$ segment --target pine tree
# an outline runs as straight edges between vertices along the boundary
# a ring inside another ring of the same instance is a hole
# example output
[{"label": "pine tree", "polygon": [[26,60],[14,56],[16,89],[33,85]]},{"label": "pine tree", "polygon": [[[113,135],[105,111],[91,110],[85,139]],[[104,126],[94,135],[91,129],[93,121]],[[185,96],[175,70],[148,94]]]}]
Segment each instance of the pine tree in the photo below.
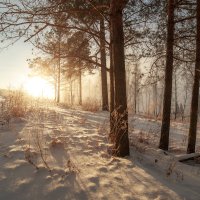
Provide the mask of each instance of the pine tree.
[{"label": "pine tree", "polygon": [[115,82],[114,80],[115,90],[115,111],[116,113],[115,118],[115,122],[118,123],[114,125],[118,127],[116,128],[114,134],[115,141],[114,142],[114,152],[113,150],[114,155],[121,156],[125,156],[129,155],[129,149],[128,126],[128,113],[127,108],[126,85],[125,64],[124,47],[124,43],[123,20],[123,15],[122,13],[128,1],[120,0],[111,0],[110,5],[111,16],[110,17],[111,23],[112,47],[112,58],[114,70],[114,76]]},{"label": "pine tree", "polygon": [[164,150],[168,150],[169,144],[169,137],[170,123],[171,107],[172,89],[172,85],[173,65],[173,55],[174,35],[174,15],[175,1],[173,0],[168,0],[168,14],[167,33],[167,50],[166,57],[165,76],[165,82],[164,95],[163,110],[163,114],[161,130],[161,135],[160,139],[159,148]]},{"label": "pine tree", "polygon": [[196,54],[195,69],[194,80],[192,94],[191,106],[190,117],[190,124],[188,142],[187,153],[193,153],[195,152],[196,138],[197,125],[198,115],[198,107],[199,89],[199,81],[200,63],[200,1],[198,0],[197,0],[196,15],[197,22],[196,29],[197,33],[196,38]]}]

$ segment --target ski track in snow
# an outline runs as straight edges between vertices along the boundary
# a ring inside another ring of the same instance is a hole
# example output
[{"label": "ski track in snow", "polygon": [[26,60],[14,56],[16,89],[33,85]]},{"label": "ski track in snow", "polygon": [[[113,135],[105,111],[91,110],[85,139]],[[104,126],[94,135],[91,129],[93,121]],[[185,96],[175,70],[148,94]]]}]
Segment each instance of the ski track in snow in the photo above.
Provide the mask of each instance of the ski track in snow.
[{"label": "ski track in snow", "polygon": [[[181,180],[176,180],[177,177],[171,176],[167,177],[165,169],[150,161],[155,159],[151,154],[144,156],[140,153],[135,152],[131,147],[131,155],[126,158],[114,158],[107,154],[107,137],[109,121],[107,112],[99,112],[95,113],[76,110],[53,107],[34,114],[24,120],[15,119],[11,121],[10,127],[2,127],[0,131],[0,200],[42,200],[89,199],[103,199],[114,200],[118,199],[145,200],[200,200],[199,188],[200,184],[199,178],[196,180],[194,176],[188,176]],[[150,128],[156,131],[160,127],[159,123],[140,118],[130,118],[130,125],[133,125],[135,129],[146,131]],[[36,139],[38,135],[42,145],[46,161],[51,170],[51,174],[46,168],[43,163],[36,147]],[[39,170],[25,160],[25,155],[24,151],[28,148],[33,162],[39,166]],[[181,134],[183,130],[173,127],[173,136]],[[57,141],[54,147],[52,141]],[[149,155],[151,159],[147,159]],[[158,153],[159,156],[163,156]]]}]

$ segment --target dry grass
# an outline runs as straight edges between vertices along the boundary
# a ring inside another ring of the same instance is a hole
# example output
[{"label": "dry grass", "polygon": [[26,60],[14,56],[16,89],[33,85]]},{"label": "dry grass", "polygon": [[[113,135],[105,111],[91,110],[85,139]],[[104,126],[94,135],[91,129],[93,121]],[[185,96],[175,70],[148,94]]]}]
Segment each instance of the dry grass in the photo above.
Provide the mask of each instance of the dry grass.
[{"label": "dry grass", "polygon": [[8,126],[11,119],[11,118],[18,117],[24,117],[26,113],[29,108],[28,103],[29,102],[28,98],[24,93],[22,90],[8,90],[5,94],[4,98],[5,99],[0,102],[0,122],[2,126],[8,124]]},{"label": "dry grass", "polygon": [[82,104],[82,109],[86,111],[96,112],[100,110],[100,102],[98,100],[94,100],[88,99]]},{"label": "dry grass", "polygon": [[61,141],[61,140],[57,138],[53,138],[51,142],[50,141],[50,146],[53,147],[63,147],[64,145],[63,141]]},{"label": "dry grass", "polygon": [[52,175],[56,173],[59,173],[62,177],[67,176],[72,173],[79,173],[80,171],[73,161],[69,157],[66,163],[61,172],[56,171],[56,169],[52,162],[52,148],[63,148],[60,150],[65,151],[65,141],[60,138],[56,136],[52,137],[50,136],[46,133],[46,129],[44,124],[46,120],[49,120],[49,116],[50,117],[56,120],[57,125],[58,124],[62,122],[57,120],[63,120],[61,116],[54,112],[49,113],[45,108],[38,108],[36,111],[36,109],[30,113],[30,119],[34,124],[31,129],[27,129],[27,134],[25,135],[26,139],[22,141],[24,141],[24,147],[26,148],[23,148],[25,157],[28,163],[38,170],[42,167],[46,168],[49,172],[51,176]]},{"label": "dry grass", "polygon": [[111,119],[112,123],[109,136],[109,140],[112,145],[112,147],[109,147],[108,152],[114,156],[119,155],[119,151],[120,145],[116,146],[116,144],[119,144],[121,140],[123,140],[124,137],[126,133],[128,124],[127,125],[127,121],[125,119],[127,114],[127,110],[126,110],[122,113],[121,113],[117,110],[121,108],[119,106],[119,108],[114,110],[111,115]]},{"label": "dry grass", "polygon": [[158,136],[159,134],[160,133],[155,130],[151,129],[150,128],[147,132],[135,130],[133,129],[130,131],[133,132],[129,137],[130,137],[130,145],[134,147],[136,151],[141,152],[139,153],[144,153],[148,147],[152,147],[154,148],[158,146],[159,138]]},{"label": "dry grass", "polygon": [[35,170],[39,170],[39,168],[33,160],[34,160],[34,156],[36,155],[36,152],[32,151],[30,147],[31,146],[25,146],[24,151],[25,160],[28,160],[26,161],[37,169]]},{"label": "dry grass", "polygon": [[26,112],[28,108],[28,98],[27,98],[22,90],[13,90],[15,91],[10,90],[9,91],[6,97],[5,96],[4,107],[6,112],[12,117],[24,117]]},{"label": "dry grass", "polygon": [[78,173],[81,171],[79,169],[71,159],[68,159],[66,167],[67,169],[65,172],[66,175],[70,173]]}]

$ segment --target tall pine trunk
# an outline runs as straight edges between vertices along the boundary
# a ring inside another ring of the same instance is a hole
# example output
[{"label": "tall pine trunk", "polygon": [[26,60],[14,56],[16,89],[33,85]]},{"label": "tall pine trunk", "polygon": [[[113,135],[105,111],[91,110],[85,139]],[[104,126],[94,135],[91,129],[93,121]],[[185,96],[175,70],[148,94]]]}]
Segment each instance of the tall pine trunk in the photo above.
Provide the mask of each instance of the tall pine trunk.
[{"label": "tall pine trunk", "polygon": [[163,108],[163,114],[161,130],[161,135],[160,139],[159,148],[164,150],[168,150],[169,146],[169,140],[170,120],[171,108],[172,90],[172,86],[173,66],[173,53],[174,33],[174,0],[168,0],[168,14],[167,33],[167,45],[165,74],[165,87],[164,91]]},{"label": "tall pine trunk", "polygon": [[177,72],[175,68],[174,75],[174,104],[175,108],[174,111],[174,119],[176,120],[177,119],[178,111],[178,100],[177,95],[178,97],[177,92],[177,78],[176,74]]},{"label": "tall pine trunk", "polygon": [[58,85],[57,92],[57,103],[61,102],[60,101],[60,89],[61,75],[61,52],[60,47],[61,43],[60,45],[61,41],[61,34],[59,30],[59,37],[58,41],[59,39],[58,44],[58,80],[57,87]]},{"label": "tall pine trunk", "polygon": [[109,29],[110,27],[110,48],[109,46],[110,54],[110,69],[109,73],[110,81],[110,130],[109,139],[112,144],[114,142],[113,138],[114,134],[113,135],[114,131],[114,123],[115,125],[114,118],[114,94],[115,90],[114,85],[114,69],[113,62],[112,45],[112,31],[111,24],[108,25],[110,25]]},{"label": "tall pine trunk", "polygon": [[158,114],[158,70],[156,67],[155,76],[155,83],[153,85],[153,94],[154,108],[154,116],[157,120]]},{"label": "tall pine trunk", "polygon": [[58,78],[57,91],[57,103],[61,102],[60,101],[60,72],[61,74],[60,69],[60,59],[59,57],[58,66]]},{"label": "tall pine trunk", "polygon": [[138,71],[138,67],[136,63],[134,71],[134,112],[136,115],[137,111],[137,94],[138,84],[137,79],[138,73],[137,75]]},{"label": "tall pine trunk", "polygon": [[70,77],[70,101],[71,107],[73,104],[73,83],[71,75]]},{"label": "tall pine trunk", "polygon": [[114,71],[112,57],[112,48],[110,51],[110,112],[111,114],[114,110],[114,90],[115,92],[114,85]]},{"label": "tall pine trunk", "polygon": [[106,62],[106,58],[105,41],[105,30],[104,19],[101,15],[100,20],[100,45],[101,61],[101,77],[102,93],[102,110],[104,111],[108,111],[108,96],[107,79]]},{"label": "tall pine trunk", "polygon": [[55,96],[54,101],[57,102],[57,74],[56,77],[54,79],[54,94]]},{"label": "tall pine trunk", "polygon": [[82,105],[82,71],[83,70],[79,69],[79,105]]},{"label": "tall pine trunk", "polygon": [[158,94],[157,89],[157,79],[154,85],[153,83],[153,94],[154,108],[154,116],[157,120],[157,92]]},{"label": "tall pine trunk", "polygon": [[127,107],[126,84],[125,64],[124,47],[124,40],[123,23],[123,19],[122,12],[127,2],[128,1],[120,0],[111,0],[110,8],[111,14],[110,18],[111,20],[111,28],[112,34],[111,32],[112,40],[112,55],[114,70],[114,74],[115,82],[114,80],[115,88],[115,113],[116,111],[115,118],[115,122],[117,122],[117,124],[115,124],[114,135],[115,140],[114,143],[114,149],[113,154],[121,157],[129,155],[129,149],[128,126],[128,114]]},{"label": "tall pine trunk", "polygon": [[199,90],[199,86],[200,60],[200,1],[198,0],[197,1],[197,9],[196,7],[197,13],[197,27],[196,46],[196,57],[195,70],[193,87],[192,96],[191,106],[190,117],[190,124],[188,142],[187,153],[193,153],[195,152],[196,138],[197,123],[198,117],[198,104]]}]

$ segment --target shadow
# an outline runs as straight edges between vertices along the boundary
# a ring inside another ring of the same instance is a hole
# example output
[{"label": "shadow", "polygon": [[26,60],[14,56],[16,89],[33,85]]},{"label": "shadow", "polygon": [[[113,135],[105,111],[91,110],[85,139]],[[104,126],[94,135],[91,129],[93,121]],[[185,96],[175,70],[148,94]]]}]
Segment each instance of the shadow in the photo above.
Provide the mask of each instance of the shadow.
[{"label": "shadow", "polygon": [[16,141],[21,139],[20,134],[20,132],[24,129],[27,124],[27,122],[26,121],[19,118],[19,119],[16,118],[11,121],[8,127],[4,127],[3,129],[0,129],[0,157],[4,156],[4,154],[7,154],[11,146],[15,145]]},{"label": "shadow", "polygon": [[175,180],[175,177],[168,177],[166,173],[167,173],[158,168],[155,163],[153,163],[140,159],[138,162],[136,158],[133,157],[134,153],[135,154],[133,149],[131,149],[131,155],[127,160],[134,166],[136,173],[129,173],[127,177],[130,181],[131,182],[136,181],[132,184],[137,186],[136,187],[140,188],[139,190],[142,194],[144,196],[148,199],[187,199],[196,200],[200,199],[199,188],[199,183],[183,181],[179,180]]},{"label": "shadow", "polygon": [[[99,133],[97,124],[106,122],[109,116],[107,112],[94,113],[82,111],[73,111],[61,109],[58,113],[50,112],[50,117],[44,122],[48,126],[44,126],[46,135],[52,134],[53,136],[62,137],[64,141],[64,145],[54,147],[50,149],[50,155],[53,159],[52,163],[54,168],[51,173],[46,169],[41,167],[38,171],[24,160],[13,154],[13,157],[0,159],[0,199],[19,200],[73,200],[114,199],[127,199],[140,200],[145,199],[154,200],[176,200],[184,199],[200,200],[199,185],[195,186],[193,183],[181,182],[178,183],[171,179],[166,177],[165,171],[163,172],[153,163],[149,163],[141,158],[135,160],[135,154],[131,147],[131,156],[127,158],[115,158],[107,154],[107,139],[106,133]],[[66,164],[69,159],[72,160],[80,171],[69,170],[66,174]],[[16,130],[16,138],[13,134],[13,140],[7,145],[14,145],[16,140],[25,124]],[[80,123],[81,118],[85,118],[87,123],[91,123],[91,127]],[[63,131],[59,132],[59,126],[61,127]],[[58,116],[61,111],[62,117]],[[63,128],[67,126],[67,130]],[[53,139],[49,135],[49,139]]]},{"label": "shadow", "polygon": [[87,193],[82,186],[80,186],[78,179],[76,174],[72,173],[64,177],[60,175],[54,174],[52,177],[46,169],[39,169],[39,171],[35,171],[30,165],[24,165],[11,171],[7,171],[5,174],[7,178],[3,181],[4,182],[0,181],[0,199],[5,200],[3,199],[16,200],[28,200],[26,199],[35,200],[46,200],[46,199],[50,200],[79,199],[84,200],[89,199]]}]

